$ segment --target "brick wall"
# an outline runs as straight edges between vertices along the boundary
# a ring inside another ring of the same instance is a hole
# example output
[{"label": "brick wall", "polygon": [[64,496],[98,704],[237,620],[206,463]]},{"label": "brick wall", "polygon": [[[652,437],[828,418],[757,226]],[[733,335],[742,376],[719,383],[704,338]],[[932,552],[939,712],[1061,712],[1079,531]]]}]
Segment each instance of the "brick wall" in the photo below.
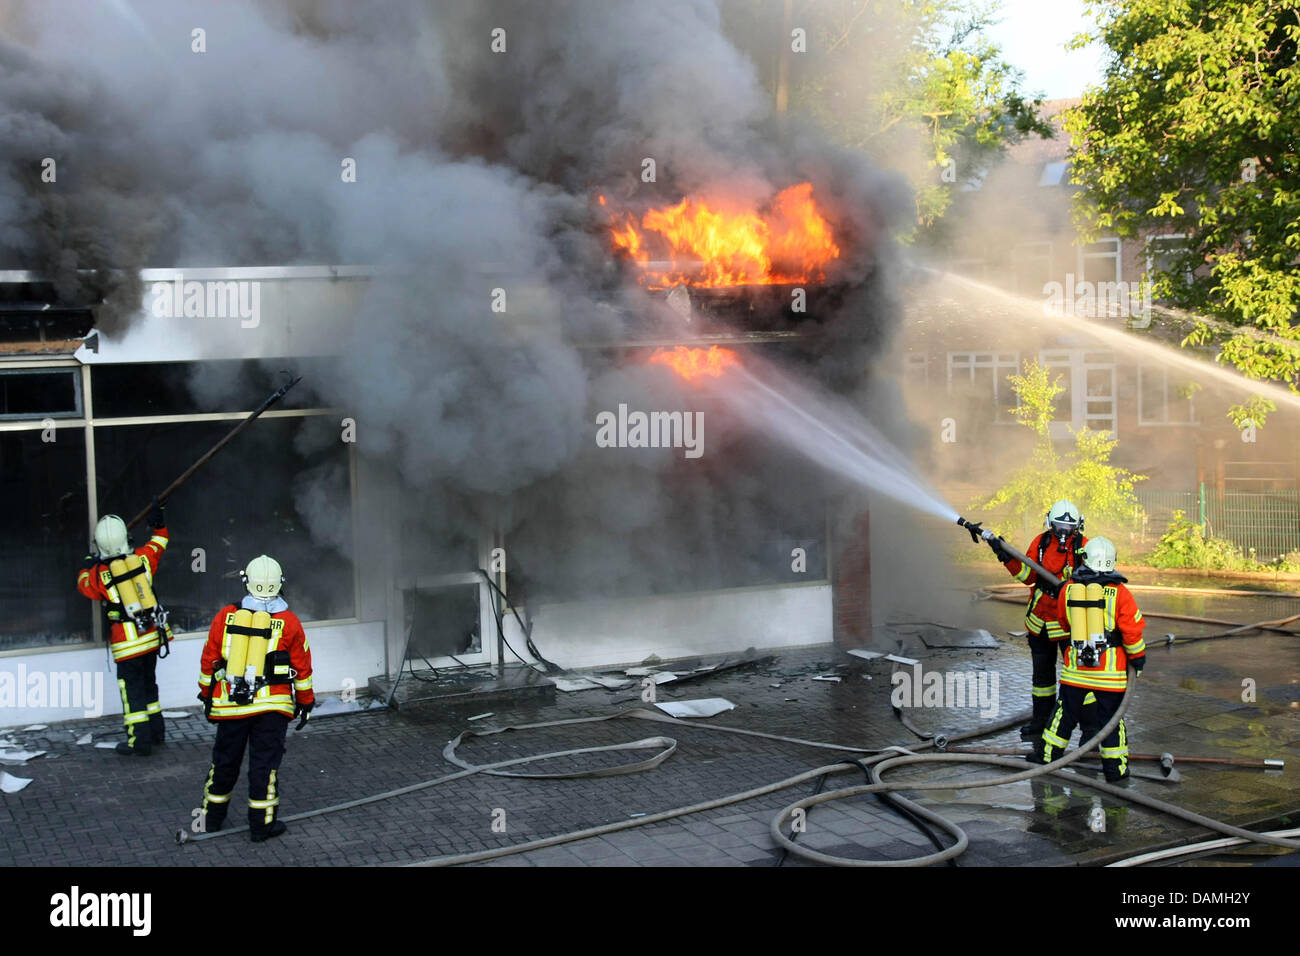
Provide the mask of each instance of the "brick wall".
[{"label": "brick wall", "polygon": [[872,627],[871,602],[869,517],[866,508],[849,510],[847,520],[838,521],[832,531],[834,550],[832,574],[833,592],[833,640],[842,649],[869,647],[871,639]]}]

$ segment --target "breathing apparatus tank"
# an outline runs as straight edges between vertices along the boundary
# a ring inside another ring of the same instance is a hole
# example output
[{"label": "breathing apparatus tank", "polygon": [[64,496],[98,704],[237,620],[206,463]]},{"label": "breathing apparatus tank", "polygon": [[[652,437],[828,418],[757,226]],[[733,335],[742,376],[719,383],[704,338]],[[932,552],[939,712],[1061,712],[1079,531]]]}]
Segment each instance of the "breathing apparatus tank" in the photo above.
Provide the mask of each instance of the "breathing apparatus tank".
[{"label": "breathing apparatus tank", "polygon": [[1087,584],[1077,583],[1069,584],[1066,589],[1067,618],[1070,626],[1070,639],[1079,656],[1079,662],[1084,666],[1091,667],[1096,666],[1100,655],[1108,645],[1104,619],[1105,597],[1103,586],[1095,581]]},{"label": "breathing apparatus tank", "polygon": [[157,602],[150,583],[143,559],[138,554],[129,554],[109,561],[109,570],[121,601],[123,610],[129,619],[138,626],[146,626],[153,623],[159,611]]},{"label": "breathing apparatus tank", "polygon": [[271,615],[264,611],[252,612],[246,609],[240,609],[227,616],[226,632],[229,638],[229,648],[225,670],[230,687],[229,697],[240,705],[248,704],[262,687],[266,685],[265,666],[271,631]]}]

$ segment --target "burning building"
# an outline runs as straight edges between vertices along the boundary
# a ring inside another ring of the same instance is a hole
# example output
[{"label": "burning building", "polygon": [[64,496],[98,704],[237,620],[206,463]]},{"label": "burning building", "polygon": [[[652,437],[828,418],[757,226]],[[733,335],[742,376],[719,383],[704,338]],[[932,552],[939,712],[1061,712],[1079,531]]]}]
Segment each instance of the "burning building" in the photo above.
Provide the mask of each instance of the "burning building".
[{"label": "burning building", "polygon": [[[14,113],[43,117],[14,139],[12,174],[0,180],[0,201],[21,212],[0,235],[2,322],[22,343],[0,351],[2,477],[24,518],[6,527],[4,608],[8,662],[81,671],[103,666],[98,621],[71,585],[89,530],[103,512],[133,513],[292,371],[304,381],[168,501],[172,542],[157,580],[181,638],[159,675],[164,707],[192,700],[201,627],[240,587],[233,573],[257,552],[277,556],[316,653],[316,688],[329,691],[397,675],[408,660],[443,667],[546,658],[568,668],[828,641],[863,643],[870,633],[870,558],[863,492],[785,444],[722,395],[734,370],[772,363],[861,405],[873,389],[868,364],[890,331],[889,228],[905,207],[895,181],[813,135],[774,122],[747,63],[725,40],[707,3],[558,5],[546,29],[531,28],[525,4],[492,3],[452,10],[411,2],[369,19],[363,5],[324,7],[288,2],[206,11],[206,35],[241,38],[202,55],[157,38],[191,31],[192,12],[162,3],[133,21],[106,7],[69,31],[56,31],[57,5],[19,5],[6,23],[0,66],[11,80],[43,77],[80,63],[79,30],[96,30],[99,58],[75,67],[85,86],[6,82],[3,93]],[[703,416],[703,449],[596,440],[600,415],[620,410]],[[216,69],[230,81],[220,98],[207,80],[158,88],[159,70]],[[28,172],[52,153],[66,169],[44,194]],[[590,53],[582,65],[555,69],[557,55],[579,39]],[[639,178],[646,152],[658,157],[658,182]],[[50,310],[82,326],[29,325]],[[498,27],[512,40],[499,58],[488,45]],[[271,84],[253,64],[291,65]],[[139,36],[149,37],[147,58],[125,55]]]}]

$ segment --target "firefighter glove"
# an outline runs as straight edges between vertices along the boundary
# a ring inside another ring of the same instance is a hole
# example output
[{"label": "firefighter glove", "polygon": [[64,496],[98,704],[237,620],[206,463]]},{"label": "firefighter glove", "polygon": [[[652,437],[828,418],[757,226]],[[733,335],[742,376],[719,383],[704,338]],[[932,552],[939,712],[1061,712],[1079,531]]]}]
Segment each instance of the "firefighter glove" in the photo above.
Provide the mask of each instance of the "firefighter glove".
[{"label": "firefighter glove", "polygon": [[1003,546],[1001,537],[992,537],[987,540],[990,547],[999,561],[1005,563],[1013,559]]},{"label": "firefighter glove", "polygon": [[99,562],[99,558],[95,555],[86,555],[83,559],[83,569],[90,570],[97,566]]},{"label": "firefighter glove", "polygon": [[165,519],[164,508],[156,496],[152,501],[152,508],[149,519],[151,529],[156,530],[165,526]]},{"label": "firefighter glove", "polygon": [[1129,659],[1130,664],[1136,672],[1140,673],[1143,669],[1145,664],[1145,656],[1134,658]]}]

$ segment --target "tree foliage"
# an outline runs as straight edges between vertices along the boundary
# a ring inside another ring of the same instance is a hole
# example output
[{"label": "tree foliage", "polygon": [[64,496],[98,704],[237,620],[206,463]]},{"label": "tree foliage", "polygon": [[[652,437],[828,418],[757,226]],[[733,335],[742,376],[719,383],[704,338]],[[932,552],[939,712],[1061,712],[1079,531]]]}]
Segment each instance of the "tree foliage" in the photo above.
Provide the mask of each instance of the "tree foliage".
[{"label": "tree foliage", "polygon": [[[1041,102],[1022,91],[1022,73],[1007,63],[983,31],[995,21],[996,3],[988,0],[794,0],[792,22],[808,29],[808,54],[794,57],[789,109],[811,116],[843,144],[866,152],[881,165],[903,172],[914,187],[917,231],[927,230],[941,219],[960,183],[978,181],[1009,144],[1029,135],[1053,136],[1052,127],[1037,116]],[[765,3],[769,9],[783,6],[778,3]]]},{"label": "tree foliage", "polygon": [[989,497],[975,504],[976,510],[1010,510],[1032,521],[1046,514],[1054,502],[1063,498],[1073,501],[1084,513],[1090,534],[1117,537],[1125,533],[1131,534],[1141,522],[1142,510],[1134,491],[1136,483],[1146,478],[1110,464],[1109,459],[1118,441],[1108,432],[1085,429],[1073,432],[1074,446],[1067,451],[1059,451],[1051,432],[1056,396],[1064,390],[1059,377],[1051,379],[1047,368],[1033,361],[1025,361],[1023,374],[1006,376],[1020,402],[1014,413],[1018,423],[1034,431],[1036,439],[1030,459],[1014,472],[1008,482]]},{"label": "tree foliage", "polygon": [[[1185,345],[1217,344],[1219,359],[1254,379],[1279,381],[1296,390],[1300,369],[1300,81],[1296,58],[1300,17],[1293,0],[1087,0],[1100,26],[1076,44],[1099,39],[1112,54],[1101,87],[1087,92],[1081,105],[1067,115],[1074,183],[1085,187],[1076,197],[1076,218],[1085,231],[1135,238],[1151,233],[1186,236],[1181,252],[1155,267],[1156,294],[1205,318],[1184,341]],[[1250,413],[1237,408],[1233,419],[1262,421],[1263,406]]]}]

